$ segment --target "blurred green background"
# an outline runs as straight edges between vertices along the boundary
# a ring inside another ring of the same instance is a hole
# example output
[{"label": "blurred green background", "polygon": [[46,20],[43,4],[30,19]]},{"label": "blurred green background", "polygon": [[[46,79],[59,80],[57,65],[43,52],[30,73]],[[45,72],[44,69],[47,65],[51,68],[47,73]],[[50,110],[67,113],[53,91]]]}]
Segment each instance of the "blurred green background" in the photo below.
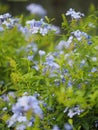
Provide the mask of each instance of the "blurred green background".
[{"label": "blurred green background", "polygon": [[90,6],[92,4],[94,5],[97,10],[98,6],[98,0],[0,0],[0,14],[7,12],[11,13],[14,16],[24,14],[27,16],[31,14],[26,10],[26,6],[31,3],[37,3],[42,5],[47,11],[48,12],[47,15],[49,18],[55,18],[55,23],[56,25],[60,25],[61,21],[62,21],[61,16],[61,14],[66,12],[69,8],[73,8],[77,11],[79,11],[85,14],[87,14]]}]

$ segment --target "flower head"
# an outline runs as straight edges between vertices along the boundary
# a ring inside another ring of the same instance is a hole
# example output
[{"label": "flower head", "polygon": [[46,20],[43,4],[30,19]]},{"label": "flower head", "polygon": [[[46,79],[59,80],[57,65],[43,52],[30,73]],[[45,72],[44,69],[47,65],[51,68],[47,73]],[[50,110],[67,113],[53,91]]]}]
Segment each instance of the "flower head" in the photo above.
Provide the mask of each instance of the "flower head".
[{"label": "flower head", "polygon": [[39,55],[41,56],[45,55],[45,51],[39,50]]},{"label": "flower head", "polygon": [[[24,127],[28,127],[28,125],[31,126],[34,121],[34,118],[36,115],[40,117],[41,118],[43,117],[43,113],[39,105],[39,101],[37,100],[35,96],[25,96],[25,95],[21,97],[17,100],[16,105],[15,103],[12,107],[12,110],[13,114],[9,120],[7,121],[8,127],[10,127],[14,125],[15,126],[16,124],[16,129],[18,129],[17,124],[20,124],[20,128],[19,126],[20,129],[22,125],[23,127],[22,130]],[[30,119],[28,119],[26,115],[27,115],[30,110],[32,113]],[[23,126],[24,124],[26,126]]]},{"label": "flower head", "polygon": [[70,14],[71,18],[77,19],[77,20],[81,18],[81,16],[84,16],[84,14],[79,12],[75,12],[75,10],[71,8],[67,11],[66,16],[69,16]]},{"label": "flower head", "polygon": [[41,16],[45,16],[47,13],[45,9],[39,4],[32,3],[25,8],[29,11],[30,11],[31,14],[36,14]]}]

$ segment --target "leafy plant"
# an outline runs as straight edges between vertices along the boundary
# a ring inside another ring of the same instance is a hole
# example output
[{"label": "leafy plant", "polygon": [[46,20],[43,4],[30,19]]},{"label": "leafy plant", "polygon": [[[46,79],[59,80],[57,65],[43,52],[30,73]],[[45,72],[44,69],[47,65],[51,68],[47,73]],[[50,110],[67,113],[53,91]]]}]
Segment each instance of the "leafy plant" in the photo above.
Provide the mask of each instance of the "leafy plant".
[{"label": "leafy plant", "polygon": [[38,21],[34,19],[26,21],[26,25],[22,25],[22,20],[19,21],[19,18],[12,18],[10,14],[5,14],[0,17],[1,24],[0,27],[0,100],[1,104],[0,111],[0,128],[5,129],[12,130],[10,129],[21,130],[29,129],[36,130],[60,130],[58,129],[67,130],[96,130],[98,127],[98,97],[97,99],[98,91],[98,51],[98,47],[97,43],[98,39],[98,30],[97,32],[98,23],[97,12],[96,12],[85,17],[83,13],[77,12],[73,9],[70,9],[66,14],[62,14],[63,21],[61,24],[61,29],[51,24],[54,19],[50,20],[48,17],[44,17],[48,23],[47,23],[42,19]]}]

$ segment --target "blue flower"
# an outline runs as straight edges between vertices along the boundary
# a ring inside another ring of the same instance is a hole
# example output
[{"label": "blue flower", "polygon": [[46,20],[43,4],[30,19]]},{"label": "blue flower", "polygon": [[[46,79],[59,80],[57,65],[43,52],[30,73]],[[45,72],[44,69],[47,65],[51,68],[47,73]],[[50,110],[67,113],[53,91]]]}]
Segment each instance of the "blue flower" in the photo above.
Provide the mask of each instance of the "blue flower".
[{"label": "blue flower", "polygon": [[93,67],[91,70],[92,73],[97,72],[98,70],[96,67]]},{"label": "blue flower", "polygon": [[16,130],[25,130],[26,128],[26,126],[22,124],[20,126],[19,124],[16,128]]},{"label": "blue flower", "polygon": [[30,61],[32,61],[34,56],[29,56],[26,58]]},{"label": "blue flower", "polygon": [[60,130],[58,126],[56,125],[54,125],[52,130]]},{"label": "blue flower", "polygon": [[45,51],[39,50],[39,55],[41,56],[45,55]]},{"label": "blue flower", "polygon": [[[7,121],[8,127],[12,127],[13,125],[15,126],[16,124],[16,128],[17,130],[22,127],[21,126],[22,124],[23,128],[25,128],[29,126],[32,126],[33,121],[34,121],[34,117],[37,116],[40,118],[44,117],[43,116],[43,113],[39,105],[39,101],[37,100],[35,96],[27,96],[25,95],[21,97],[17,100],[16,105],[15,103],[12,107],[12,110],[13,114],[11,118]],[[30,119],[29,121],[28,118],[26,116],[29,110],[32,110],[32,113]],[[17,124],[20,124],[20,127],[17,128]],[[25,127],[23,126],[24,124],[25,126]],[[31,120],[32,118],[33,120]]]},{"label": "blue flower", "polygon": [[25,8],[29,11],[30,11],[31,14],[37,14],[35,15],[45,16],[47,13],[45,9],[39,4],[32,3]]},{"label": "blue flower", "polygon": [[73,130],[73,128],[70,124],[66,123],[64,126],[65,130]]},{"label": "blue flower", "polygon": [[0,32],[4,31],[4,29],[0,24]]},{"label": "blue flower", "polygon": [[84,14],[79,12],[75,12],[75,10],[71,8],[66,12],[66,16],[70,15],[71,17],[72,18],[77,19],[77,20],[81,18],[81,16],[84,16]]},{"label": "blue flower", "polygon": [[92,43],[92,41],[88,41],[88,44],[91,45]]}]

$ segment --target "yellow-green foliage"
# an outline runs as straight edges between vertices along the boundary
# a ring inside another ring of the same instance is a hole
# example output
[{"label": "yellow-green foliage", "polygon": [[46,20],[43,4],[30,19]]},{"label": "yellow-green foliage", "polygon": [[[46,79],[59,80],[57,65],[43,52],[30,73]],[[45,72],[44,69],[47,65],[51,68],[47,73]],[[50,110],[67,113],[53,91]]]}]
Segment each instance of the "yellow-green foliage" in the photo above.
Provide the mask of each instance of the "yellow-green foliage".
[{"label": "yellow-green foliage", "polygon": [[[6,122],[13,114],[12,108],[18,98],[23,96],[24,92],[26,92],[30,95],[37,95],[38,100],[41,100],[40,106],[43,112],[43,117],[41,120],[38,116],[34,116],[34,123],[30,128],[29,126],[25,129],[30,130],[48,130],[52,129],[54,125],[58,125],[61,130],[64,130],[64,126],[67,122],[74,130],[96,130],[98,127],[98,65],[98,16],[97,18],[98,12],[95,11],[90,15],[80,19],[73,19],[67,18],[64,13],[62,16],[63,21],[61,24],[61,33],[56,35],[54,31],[50,31],[44,36],[39,32],[35,34],[29,34],[31,33],[24,34],[20,31],[19,31],[17,26],[10,29],[6,29],[0,32],[0,100],[1,104],[0,115],[0,129],[4,130],[4,125],[7,130],[16,129],[16,124],[11,127],[13,128],[8,128]],[[26,116],[29,121],[32,115],[33,117],[33,111],[29,111],[23,116]],[[60,48],[62,46],[57,47],[62,40],[64,43],[64,47]],[[16,97],[9,95],[9,92],[14,92],[16,95]],[[51,21],[47,16],[46,19],[48,21],[47,26],[50,24],[53,19]],[[78,30],[77,37],[72,33]],[[7,101],[3,100],[5,95],[8,96]],[[74,108],[79,108],[80,112],[75,111]],[[3,111],[3,107],[7,107],[7,111]],[[78,35],[82,32],[83,37]],[[71,44],[67,47],[68,42]],[[93,6],[91,6],[91,10],[93,10]],[[19,121],[18,125],[22,123]],[[38,52],[42,49],[41,53]],[[72,113],[69,112],[73,109]],[[72,41],[70,43],[71,37]]]}]

